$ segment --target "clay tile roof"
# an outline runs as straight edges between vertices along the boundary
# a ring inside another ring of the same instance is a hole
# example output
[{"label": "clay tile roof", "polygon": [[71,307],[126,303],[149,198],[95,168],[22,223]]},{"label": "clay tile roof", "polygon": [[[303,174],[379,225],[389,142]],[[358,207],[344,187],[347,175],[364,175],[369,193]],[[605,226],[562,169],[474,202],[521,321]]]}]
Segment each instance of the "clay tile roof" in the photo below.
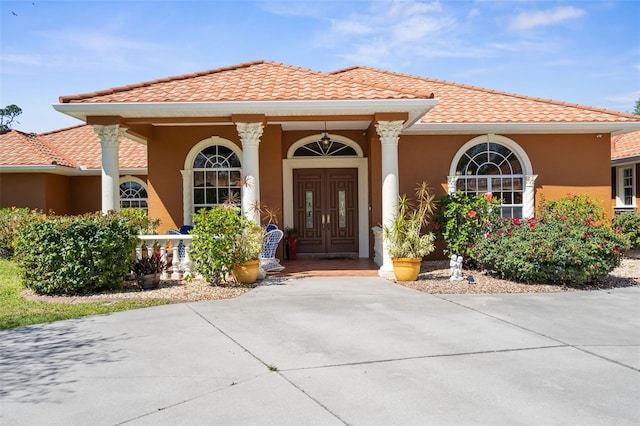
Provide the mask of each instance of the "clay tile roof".
[{"label": "clay tile roof", "polygon": [[544,99],[530,97],[439,80],[420,77],[364,67],[353,67],[333,72],[332,74],[345,80],[363,82],[402,89],[410,88],[424,92],[433,92],[439,103],[419,121],[423,123],[544,123],[581,122],[639,122],[640,117],[619,112]]},{"label": "clay tile roof", "polygon": [[[48,141],[66,155],[74,160],[78,166],[85,166],[89,169],[101,169],[101,147],[99,138],[90,125],[80,125],[72,127],[41,134],[40,137]],[[119,149],[120,169],[128,169],[147,168],[147,151],[146,146],[125,138],[121,138]]]},{"label": "clay tile roof", "polygon": [[[90,125],[81,125],[36,135],[13,130],[0,135],[0,166],[27,166],[60,165],[74,168],[84,166],[88,169],[101,170],[101,148],[98,136]],[[121,138],[119,152],[121,169],[147,169],[147,153],[146,146],[125,138]]]},{"label": "clay tile roof", "polygon": [[300,101],[323,100],[367,100],[390,99],[421,99],[433,97],[432,93],[423,91],[418,87],[405,87],[400,89],[384,84],[380,85],[374,82],[350,81],[330,74],[268,61],[256,61],[227,67],[166,78],[84,94],[60,97],[60,103],[154,102],[210,102],[233,101]]},{"label": "clay tile roof", "polygon": [[27,166],[50,165],[57,165],[71,167],[75,167],[74,162],[54,146],[42,138],[35,134],[24,133],[16,130],[12,130],[0,135],[0,165],[7,166]]},{"label": "clay tile roof", "polygon": [[640,130],[635,132],[614,136],[611,138],[611,156],[612,160],[616,160],[620,159],[640,156]]}]

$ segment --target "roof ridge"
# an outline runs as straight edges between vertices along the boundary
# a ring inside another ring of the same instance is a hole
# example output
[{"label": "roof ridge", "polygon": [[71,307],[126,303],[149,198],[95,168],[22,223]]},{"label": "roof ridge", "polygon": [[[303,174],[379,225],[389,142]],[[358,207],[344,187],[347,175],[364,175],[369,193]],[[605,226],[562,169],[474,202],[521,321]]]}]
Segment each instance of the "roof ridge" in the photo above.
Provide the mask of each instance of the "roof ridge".
[{"label": "roof ridge", "polygon": [[[76,167],[77,166],[75,162],[64,154],[61,150],[51,143],[45,139],[36,134],[29,134],[27,140],[29,140],[36,149],[48,156],[53,158],[52,164],[56,164],[66,166]],[[61,164],[56,160],[62,159],[67,164]]]},{"label": "roof ridge", "polygon": [[405,78],[409,78],[460,87],[467,89],[488,93],[495,94],[540,102],[548,103],[561,106],[565,106],[592,111],[597,112],[605,113],[627,118],[633,118],[640,121],[640,116],[627,113],[596,107],[574,103],[559,101],[547,98],[543,98],[524,95],[503,91],[491,89],[439,79],[418,76],[410,74],[385,70],[364,66],[354,66],[342,69],[331,72],[331,74],[340,74],[359,69],[363,69],[384,74],[392,75]]},{"label": "roof ridge", "polygon": [[63,132],[78,128],[80,128],[91,125],[84,123],[82,124],[81,124],[65,127],[44,132],[37,134],[39,136],[45,136]]},{"label": "roof ridge", "polygon": [[199,77],[216,73],[249,67],[265,63],[273,63],[273,62],[262,60],[257,60],[239,64],[211,69],[197,72],[155,79],[123,86],[119,86],[103,90],[75,95],[61,96],[59,98],[59,103],[69,103],[72,101],[85,99],[93,97],[100,96],[123,92],[142,87],[148,87],[156,84],[183,80],[196,77]]},{"label": "roof ridge", "polygon": [[[371,87],[375,87],[380,89],[391,90],[401,93],[410,94],[415,96],[422,97],[429,99],[434,99],[436,95],[432,92],[423,92],[418,90],[400,89],[386,84],[380,83],[372,83],[366,80],[361,78],[349,77],[348,80],[361,83],[367,85]],[[378,70],[378,69],[361,66],[354,66],[346,68],[340,70],[329,72],[326,74],[333,75],[343,80],[347,80],[346,76],[341,76],[337,74],[360,68],[367,69],[374,71],[385,72],[384,70]],[[406,76],[417,78],[419,77],[406,74]]]}]

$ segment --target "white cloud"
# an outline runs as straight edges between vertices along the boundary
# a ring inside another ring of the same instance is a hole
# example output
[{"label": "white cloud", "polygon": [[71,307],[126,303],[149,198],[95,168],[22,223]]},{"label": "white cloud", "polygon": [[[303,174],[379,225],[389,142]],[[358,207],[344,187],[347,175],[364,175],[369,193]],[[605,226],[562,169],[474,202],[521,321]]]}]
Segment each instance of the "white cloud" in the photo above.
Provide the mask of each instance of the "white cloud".
[{"label": "white cloud", "polygon": [[551,10],[523,12],[514,17],[510,23],[509,28],[516,31],[527,30],[537,27],[557,24],[569,20],[580,18],[586,14],[585,10],[569,6],[564,7],[557,7]]}]

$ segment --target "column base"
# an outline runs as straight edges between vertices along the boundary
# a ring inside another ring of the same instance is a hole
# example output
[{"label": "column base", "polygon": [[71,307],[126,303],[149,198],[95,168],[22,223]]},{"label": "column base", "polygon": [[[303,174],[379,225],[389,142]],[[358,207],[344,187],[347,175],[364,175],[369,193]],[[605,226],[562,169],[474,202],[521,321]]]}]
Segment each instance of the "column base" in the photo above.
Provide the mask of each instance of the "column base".
[{"label": "column base", "polygon": [[394,273],[393,269],[389,270],[384,268],[384,266],[379,269],[378,274],[380,277],[394,282],[396,281],[395,273]]}]

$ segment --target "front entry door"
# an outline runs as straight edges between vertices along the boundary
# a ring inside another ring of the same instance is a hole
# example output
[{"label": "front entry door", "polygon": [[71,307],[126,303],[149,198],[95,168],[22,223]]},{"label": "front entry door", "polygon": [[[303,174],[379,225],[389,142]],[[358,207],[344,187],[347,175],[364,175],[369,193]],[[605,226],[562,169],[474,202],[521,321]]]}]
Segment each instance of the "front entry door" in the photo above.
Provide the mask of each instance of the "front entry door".
[{"label": "front entry door", "polygon": [[297,248],[298,253],[330,254],[358,252],[358,170],[354,168],[337,168],[335,169],[294,169],[293,173],[294,189],[294,225],[298,232],[299,238]]}]

